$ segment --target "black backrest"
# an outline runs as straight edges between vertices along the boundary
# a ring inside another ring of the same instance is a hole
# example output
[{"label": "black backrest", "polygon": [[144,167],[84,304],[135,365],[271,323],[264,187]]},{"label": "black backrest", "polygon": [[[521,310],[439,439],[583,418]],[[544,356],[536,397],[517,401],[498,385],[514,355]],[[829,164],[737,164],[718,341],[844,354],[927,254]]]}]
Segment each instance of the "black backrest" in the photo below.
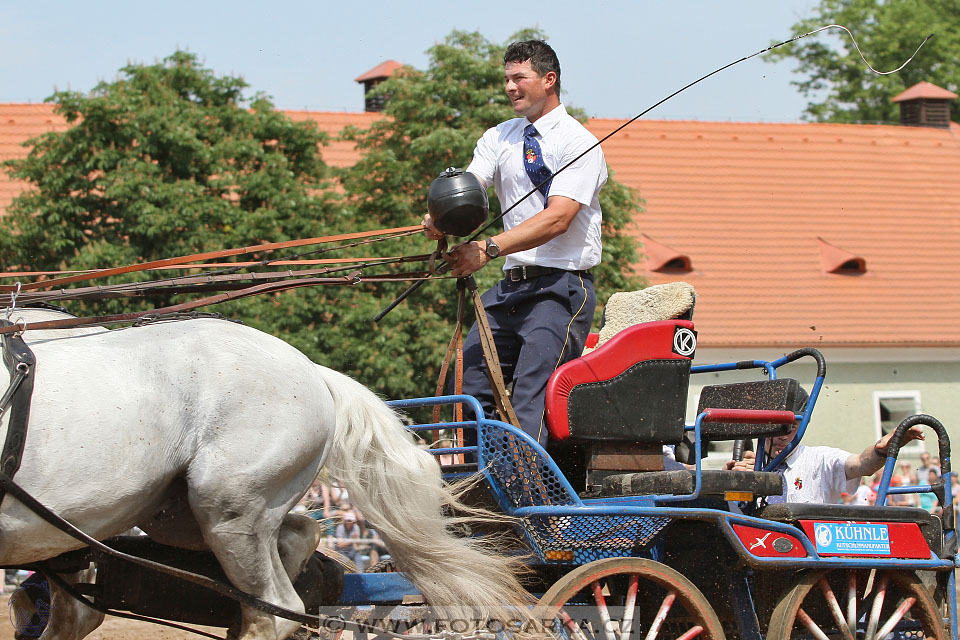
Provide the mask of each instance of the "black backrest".
[{"label": "black backrest", "polygon": [[[701,391],[698,409],[698,415],[707,408],[728,409],[776,410],[787,410],[796,411],[796,403],[803,393],[798,382],[789,378],[705,386]],[[701,437],[713,440],[731,440],[756,437],[767,437],[787,434],[791,428],[790,424],[704,423],[701,427]]]}]

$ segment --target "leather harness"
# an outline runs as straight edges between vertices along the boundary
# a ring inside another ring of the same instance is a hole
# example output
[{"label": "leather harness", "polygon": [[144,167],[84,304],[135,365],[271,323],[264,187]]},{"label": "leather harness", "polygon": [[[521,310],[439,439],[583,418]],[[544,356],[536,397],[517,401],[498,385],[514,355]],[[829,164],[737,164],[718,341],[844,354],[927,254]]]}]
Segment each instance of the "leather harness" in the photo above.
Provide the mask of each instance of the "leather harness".
[{"label": "leather harness", "polygon": [[[0,349],[3,361],[10,374],[10,385],[0,399],[0,418],[9,409],[10,415],[6,435],[0,459],[0,474],[8,478],[12,478],[21,465],[26,438],[34,380],[35,356],[26,344],[19,333],[8,333],[0,337]],[[9,326],[13,324],[6,320],[0,320],[0,326]],[[4,490],[0,487],[0,502],[5,494]]]},{"label": "leather harness", "polygon": [[[493,395],[494,404],[501,421],[506,422],[520,428],[519,421],[512,406],[506,388],[494,339],[475,279],[472,275],[458,279],[458,301],[457,320],[453,335],[442,364],[438,381],[436,395],[442,395],[451,359],[456,353],[455,393],[459,395],[462,391],[463,360],[462,329],[466,289],[470,290],[476,311],[476,322],[481,347],[486,367],[486,371]],[[459,404],[455,406],[455,421],[462,421],[462,408]],[[440,407],[434,407],[434,421],[439,422]],[[458,430],[458,439],[462,444],[462,430]]]}]

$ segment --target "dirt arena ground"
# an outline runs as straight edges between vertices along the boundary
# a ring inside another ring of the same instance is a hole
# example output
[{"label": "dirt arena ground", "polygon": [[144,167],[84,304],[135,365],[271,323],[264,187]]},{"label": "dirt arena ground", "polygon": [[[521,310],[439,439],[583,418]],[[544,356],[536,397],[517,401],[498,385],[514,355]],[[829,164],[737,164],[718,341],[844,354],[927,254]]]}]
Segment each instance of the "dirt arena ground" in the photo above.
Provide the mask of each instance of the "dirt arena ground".
[{"label": "dirt arena ground", "polygon": [[[108,616],[103,625],[87,637],[87,640],[195,640],[204,637],[197,635],[157,625]],[[14,632],[8,605],[9,593],[0,596],[0,640],[13,640]],[[202,630],[222,638],[226,634],[226,629],[207,627],[198,627]]]}]

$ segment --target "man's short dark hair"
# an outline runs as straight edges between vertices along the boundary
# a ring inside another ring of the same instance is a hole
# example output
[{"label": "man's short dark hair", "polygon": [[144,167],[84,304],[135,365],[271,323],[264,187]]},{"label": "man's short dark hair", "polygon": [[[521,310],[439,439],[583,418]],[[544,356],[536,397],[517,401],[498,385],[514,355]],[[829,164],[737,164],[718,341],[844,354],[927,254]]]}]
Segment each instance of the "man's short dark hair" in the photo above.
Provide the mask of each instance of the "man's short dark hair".
[{"label": "man's short dark hair", "polygon": [[539,40],[516,41],[509,45],[504,55],[504,65],[511,62],[520,63],[530,60],[531,68],[541,77],[551,71],[555,72],[557,77],[555,86],[558,96],[560,91],[560,76],[561,72],[559,60],[555,52],[545,41]]}]

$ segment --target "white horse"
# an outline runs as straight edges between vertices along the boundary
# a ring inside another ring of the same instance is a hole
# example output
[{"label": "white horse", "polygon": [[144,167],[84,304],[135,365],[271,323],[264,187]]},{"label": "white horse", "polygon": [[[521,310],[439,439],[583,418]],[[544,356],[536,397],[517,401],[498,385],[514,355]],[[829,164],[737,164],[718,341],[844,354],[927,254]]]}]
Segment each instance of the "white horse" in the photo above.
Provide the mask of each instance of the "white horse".
[{"label": "white horse", "polygon": [[[108,331],[100,327],[26,332],[23,336],[37,357],[30,421],[22,464],[14,479],[42,503],[93,537],[104,539],[138,526],[160,544],[212,550],[234,587],[267,601],[302,613],[303,605],[291,583],[319,542],[317,523],[289,513],[323,466],[348,489],[352,501],[381,534],[394,558],[432,605],[455,607],[469,605],[492,615],[518,615],[503,605],[521,605],[529,597],[514,577],[515,562],[496,553],[489,543],[453,535],[443,508],[455,504],[431,455],[417,447],[395,413],[370,391],[348,377],[314,363],[282,340],[226,320],[196,319]],[[46,523],[8,494],[0,505],[0,565],[18,565],[46,559],[83,545]],[[99,624],[102,615],[68,616],[67,597],[54,586],[53,616],[42,640],[80,640]],[[239,640],[284,639],[300,625],[243,606]],[[12,316],[30,322],[66,317],[55,311],[17,309]]]}]

